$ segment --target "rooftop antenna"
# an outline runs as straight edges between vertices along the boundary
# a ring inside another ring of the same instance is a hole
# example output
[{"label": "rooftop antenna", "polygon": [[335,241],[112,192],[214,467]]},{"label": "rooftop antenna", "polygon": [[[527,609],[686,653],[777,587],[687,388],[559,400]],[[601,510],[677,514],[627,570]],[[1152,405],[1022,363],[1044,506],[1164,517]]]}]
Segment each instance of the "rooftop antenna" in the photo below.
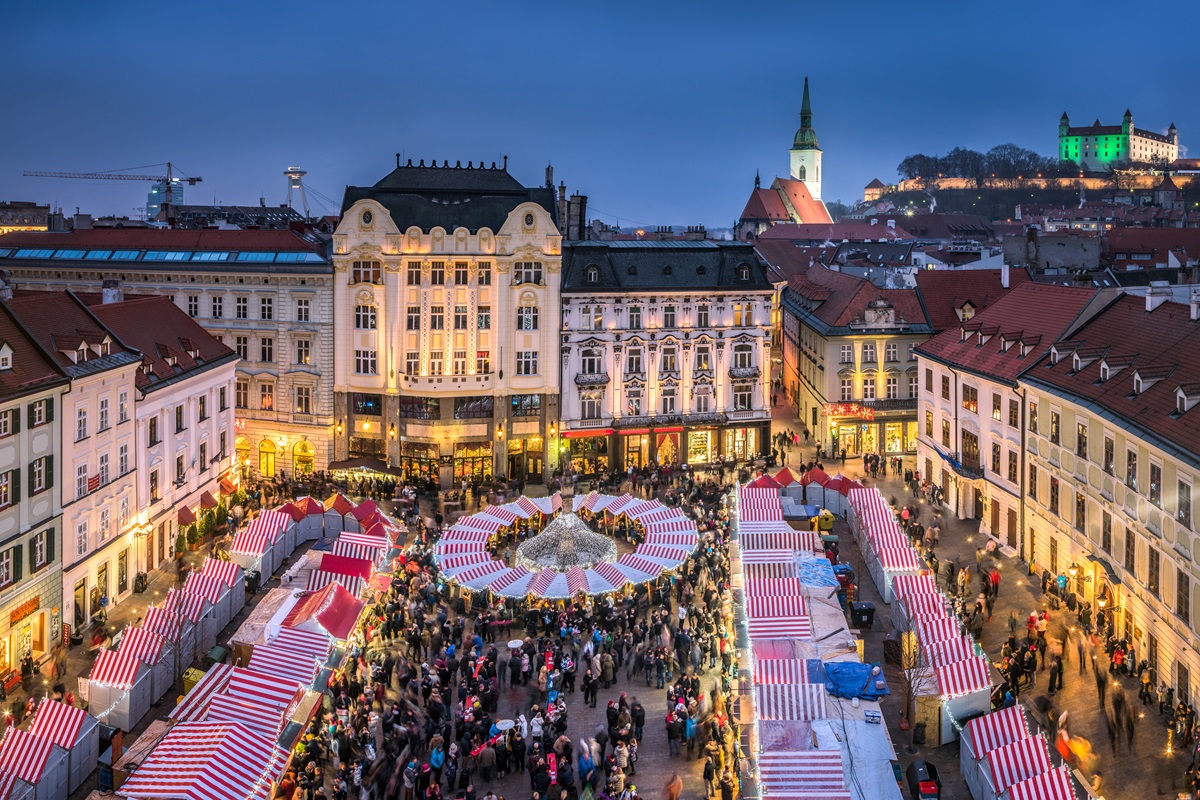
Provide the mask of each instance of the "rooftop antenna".
[{"label": "rooftop antenna", "polygon": [[284,174],[288,181],[288,190],[286,202],[287,206],[294,208],[293,203],[293,194],[294,190],[298,190],[300,200],[306,220],[310,218],[309,208],[306,197],[304,184],[302,179],[308,173],[297,166],[291,166],[286,169]]}]

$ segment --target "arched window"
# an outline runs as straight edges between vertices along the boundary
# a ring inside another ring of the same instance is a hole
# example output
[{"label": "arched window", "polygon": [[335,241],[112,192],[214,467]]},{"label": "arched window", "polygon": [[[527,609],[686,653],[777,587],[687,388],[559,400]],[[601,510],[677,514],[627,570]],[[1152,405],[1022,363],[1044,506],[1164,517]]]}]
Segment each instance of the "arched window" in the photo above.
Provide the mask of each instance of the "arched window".
[{"label": "arched window", "polygon": [[259,472],[261,477],[275,477],[275,458],[277,449],[275,444],[272,440],[264,438],[260,443],[259,448]]},{"label": "arched window", "polygon": [[749,368],[753,366],[753,349],[751,345],[747,344],[739,344],[734,346],[733,350],[734,358],[734,368]]},{"label": "arched window", "polygon": [[305,440],[301,440],[293,447],[293,469],[295,476],[304,475],[312,473],[314,469],[315,459],[315,449],[312,443]]},{"label": "arched window", "polygon": [[741,264],[737,269],[738,280],[744,282],[750,280],[750,267],[745,264]]},{"label": "arched window", "polygon": [[248,470],[250,462],[251,445],[247,437],[242,436],[238,436],[235,441],[235,466],[243,470]]},{"label": "arched window", "polygon": [[599,282],[599,268],[594,265],[589,265],[585,271],[585,281],[590,284],[595,284]]},{"label": "arched window", "polygon": [[801,182],[806,180],[806,167],[802,165],[799,167],[798,178]]}]

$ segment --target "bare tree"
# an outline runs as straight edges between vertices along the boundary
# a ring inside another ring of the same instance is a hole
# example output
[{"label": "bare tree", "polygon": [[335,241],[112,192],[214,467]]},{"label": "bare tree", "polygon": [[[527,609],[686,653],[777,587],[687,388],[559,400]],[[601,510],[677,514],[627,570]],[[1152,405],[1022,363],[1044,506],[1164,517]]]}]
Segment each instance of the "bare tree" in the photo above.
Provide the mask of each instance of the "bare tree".
[{"label": "bare tree", "polygon": [[902,719],[906,722],[909,729],[908,746],[912,753],[917,698],[929,694],[936,684],[932,669],[929,665],[927,655],[918,637],[913,618],[909,616],[903,626],[893,629],[885,642],[885,670],[891,690],[898,694],[903,703]]}]

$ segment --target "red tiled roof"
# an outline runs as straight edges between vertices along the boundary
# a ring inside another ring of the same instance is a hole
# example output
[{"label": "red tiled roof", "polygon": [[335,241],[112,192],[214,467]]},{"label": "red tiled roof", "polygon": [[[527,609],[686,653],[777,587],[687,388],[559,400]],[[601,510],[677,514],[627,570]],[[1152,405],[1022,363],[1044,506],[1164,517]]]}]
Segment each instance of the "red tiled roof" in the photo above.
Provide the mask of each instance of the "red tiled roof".
[{"label": "red tiled roof", "polygon": [[800,224],[827,224],[832,223],[832,219],[824,203],[813,198],[807,187],[803,182],[782,178],[776,178],[772,185],[772,189],[776,190],[789,203],[796,213]]},{"label": "red tiled roof", "polygon": [[[1132,359],[1132,365],[1105,381],[1100,381],[1100,358],[1073,373],[1072,358],[1064,358],[1051,367],[1047,359],[1026,372],[1023,379],[1054,386],[1082,400],[1091,406],[1103,408],[1127,422],[1131,428],[1140,428],[1195,456],[1200,453],[1200,407],[1175,416],[1177,387],[1200,381],[1200,322],[1190,320],[1189,305],[1167,301],[1147,314],[1144,297],[1122,296],[1095,316],[1067,341],[1080,346],[1105,348],[1105,360]],[[1133,373],[1156,374],[1171,368],[1171,373],[1137,395],[1133,394]]]},{"label": "red tiled roof", "polygon": [[827,265],[833,260],[839,249],[839,245],[799,246],[788,240],[768,240],[758,239],[755,244],[755,249],[779,277],[782,280],[788,280],[794,275],[802,273],[815,264]]},{"label": "red tiled roof", "polygon": [[37,345],[32,335],[26,331],[6,304],[0,304],[0,345],[7,344],[12,350],[12,368],[0,371],[0,400],[7,400],[67,381],[66,377]]},{"label": "red tiled roof", "polygon": [[770,189],[755,188],[741,214],[740,219],[745,220],[777,220],[784,221],[791,219],[778,193]]},{"label": "red tiled roof", "polygon": [[1200,258],[1200,229],[1194,228],[1115,228],[1106,233],[1106,253],[1111,260],[1124,262],[1129,259],[1118,259],[1121,254],[1152,254],[1154,263],[1166,263],[1168,251],[1184,251],[1192,258]]},{"label": "red tiled roof", "polygon": [[[64,351],[75,352],[82,342],[90,346],[98,345],[106,337],[112,338],[102,325],[97,323],[81,300],[64,291],[31,291],[22,292],[9,302],[9,307],[19,318],[29,332],[34,335],[45,349],[53,354],[60,366],[67,367],[75,365],[75,360]],[[110,353],[130,352],[120,346],[120,342],[110,341]],[[88,360],[99,357],[97,353],[90,352]]]},{"label": "red tiled roof", "polygon": [[796,241],[826,241],[839,242],[845,240],[856,241],[888,241],[907,240],[915,238],[904,230],[890,228],[883,224],[871,225],[870,223],[853,221],[841,221],[835,223],[813,224],[783,224],[774,226],[760,234],[759,239],[784,239]]},{"label": "red tiled roof", "polygon": [[[232,355],[233,351],[206,331],[165,296],[148,296],[116,303],[92,305],[92,312],[126,344],[140,351],[150,372],[140,369],[135,382],[139,389],[147,390],[164,379],[195,370],[199,370],[215,360]],[[198,351],[196,358],[189,354],[189,350]],[[168,362],[169,358],[175,359],[175,366]]]},{"label": "red tiled roof", "polygon": [[[919,346],[918,351],[941,361],[1007,382],[1013,382],[1019,374],[1034,363],[1078,316],[1095,293],[1095,289],[1068,287],[1024,282],[965,323],[949,327]],[[1021,344],[1034,348],[1023,358]],[[978,332],[991,337],[981,345]],[[965,328],[969,333],[964,341],[962,333]],[[1005,342],[1010,346],[1002,350]]]},{"label": "red tiled roof", "polygon": [[[1001,284],[1001,269],[964,269],[960,270],[918,270],[915,275],[917,286],[927,317],[936,332],[958,327],[959,319],[956,311],[968,301],[977,313],[993,303],[1006,293]],[[1030,280],[1028,273],[1022,269],[1012,269],[1010,273],[1010,289]],[[940,253],[930,252],[933,256],[940,257]]]},{"label": "red tiled roof", "polygon": [[106,228],[79,230],[68,232],[13,232],[4,237],[5,246],[40,248],[117,249],[242,251],[306,251],[322,253],[320,246],[289,230],[222,230],[202,229],[198,230],[143,228]]},{"label": "red tiled roof", "polygon": [[813,266],[804,272],[793,275],[788,284],[788,289],[808,299],[819,302],[812,314],[831,327],[845,326],[862,318],[868,304],[873,300],[886,299],[895,309],[897,320],[902,318],[911,325],[927,324],[916,289],[879,289],[868,280],[820,266]]}]

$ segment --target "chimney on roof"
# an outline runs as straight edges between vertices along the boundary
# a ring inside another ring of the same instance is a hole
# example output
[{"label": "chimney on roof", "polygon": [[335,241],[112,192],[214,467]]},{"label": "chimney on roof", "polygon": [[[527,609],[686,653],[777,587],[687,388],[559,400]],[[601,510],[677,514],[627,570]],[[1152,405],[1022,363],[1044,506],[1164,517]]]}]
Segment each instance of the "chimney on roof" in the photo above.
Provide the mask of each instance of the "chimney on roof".
[{"label": "chimney on roof", "polygon": [[553,169],[552,165],[548,164],[546,168],[545,177],[546,175],[546,188],[554,188],[553,177]]},{"label": "chimney on roof", "polygon": [[109,304],[123,302],[124,298],[124,293],[122,285],[120,281],[116,279],[104,279],[102,286],[102,304]]},{"label": "chimney on roof", "polygon": [[1150,313],[1160,306],[1164,302],[1172,297],[1172,291],[1168,282],[1164,281],[1151,281],[1146,291],[1146,312]]},{"label": "chimney on roof", "polygon": [[1002,288],[1006,290],[1010,289],[1010,267],[1008,263],[1004,262],[1001,267],[1000,277]]},{"label": "chimney on roof", "polygon": [[1200,320],[1200,287],[1192,287],[1190,291],[1190,320],[1195,321]]}]

